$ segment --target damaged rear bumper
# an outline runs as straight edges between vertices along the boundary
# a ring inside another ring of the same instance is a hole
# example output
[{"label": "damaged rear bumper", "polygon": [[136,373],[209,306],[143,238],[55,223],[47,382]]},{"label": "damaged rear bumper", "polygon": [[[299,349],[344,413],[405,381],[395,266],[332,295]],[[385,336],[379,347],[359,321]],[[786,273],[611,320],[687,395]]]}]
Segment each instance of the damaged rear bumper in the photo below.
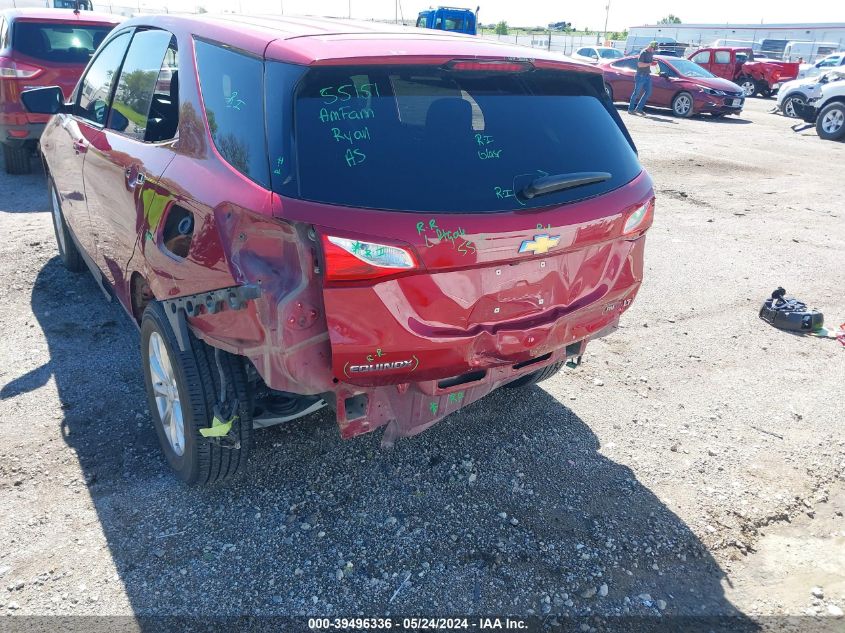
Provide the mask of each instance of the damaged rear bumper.
[{"label": "damaged rear bumper", "polygon": [[579,362],[587,343],[586,339],[547,354],[529,364],[523,363],[467,372],[460,376],[442,380],[432,380],[396,385],[390,385],[363,390],[346,384],[337,390],[337,419],[342,437],[348,439],[388,424],[383,441],[388,444],[399,437],[407,437],[420,433],[445,417],[482,398],[494,390],[521,376],[570,359]]}]

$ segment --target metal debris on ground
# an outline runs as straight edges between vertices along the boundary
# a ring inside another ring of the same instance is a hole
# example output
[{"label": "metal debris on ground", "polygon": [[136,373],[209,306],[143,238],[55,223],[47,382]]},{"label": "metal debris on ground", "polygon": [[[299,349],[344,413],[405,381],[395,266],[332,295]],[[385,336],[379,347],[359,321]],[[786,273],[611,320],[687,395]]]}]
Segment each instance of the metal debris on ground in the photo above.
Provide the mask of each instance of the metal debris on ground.
[{"label": "metal debris on ground", "polygon": [[823,328],[823,314],[819,311],[807,309],[806,304],[792,297],[787,298],[785,289],[779,286],[763,304],[759,313],[760,318],[777,328],[782,330],[806,333],[810,333]]}]

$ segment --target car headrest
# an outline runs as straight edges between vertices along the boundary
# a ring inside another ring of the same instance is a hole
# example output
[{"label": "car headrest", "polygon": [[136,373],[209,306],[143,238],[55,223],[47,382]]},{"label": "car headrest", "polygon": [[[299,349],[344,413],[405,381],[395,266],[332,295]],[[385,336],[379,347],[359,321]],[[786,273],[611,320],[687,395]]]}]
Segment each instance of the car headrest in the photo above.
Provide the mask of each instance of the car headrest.
[{"label": "car headrest", "polygon": [[445,133],[468,133],[472,131],[472,107],[468,101],[459,97],[438,98],[430,104],[426,117],[426,132]]},{"label": "car headrest", "polygon": [[95,50],[100,46],[108,34],[108,31],[103,31],[99,32],[96,32],[93,37],[92,43]]}]

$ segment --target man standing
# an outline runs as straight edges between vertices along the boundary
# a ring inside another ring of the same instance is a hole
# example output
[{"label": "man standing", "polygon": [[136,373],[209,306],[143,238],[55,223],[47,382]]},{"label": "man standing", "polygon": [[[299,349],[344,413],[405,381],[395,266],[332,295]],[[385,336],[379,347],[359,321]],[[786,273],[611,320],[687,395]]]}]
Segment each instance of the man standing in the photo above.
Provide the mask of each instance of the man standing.
[{"label": "man standing", "polygon": [[654,50],[656,46],[656,42],[650,42],[646,48],[640,53],[637,63],[637,70],[634,88],[629,104],[628,113],[633,114],[644,115],[644,108],[652,92],[651,77],[651,66],[657,64],[654,60]]}]

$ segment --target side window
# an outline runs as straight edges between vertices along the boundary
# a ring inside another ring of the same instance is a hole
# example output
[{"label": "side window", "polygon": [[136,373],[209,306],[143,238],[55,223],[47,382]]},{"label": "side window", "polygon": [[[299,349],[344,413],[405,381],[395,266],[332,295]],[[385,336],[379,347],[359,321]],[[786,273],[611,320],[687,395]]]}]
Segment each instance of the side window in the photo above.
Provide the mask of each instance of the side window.
[{"label": "side window", "polygon": [[656,72],[660,74],[664,74],[664,73],[670,77],[676,77],[677,73],[667,64],[661,60],[657,60],[658,62],[657,70]]},{"label": "side window", "polygon": [[612,63],[613,67],[620,70],[636,70],[637,66],[637,59],[633,58],[625,59]]},{"label": "side window", "polygon": [[445,30],[450,31],[463,31],[463,19],[459,18],[446,18],[445,23]]},{"label": "side window", "polygon": [[8,24],[5,18],[0,18],[0,49],[4,49],[8,47]]},{"label": "side window", "polygon": [[179,87],[178,54],[176,41],[173,37],[166,52],[154,89],[150,110],[146,135],[144,140],[148,142],[159,142],[174,138],[177,134],[179,119]]},{"label": "side window", "polygon": [[91,64],[81,84],[77,102],[74,109],[74,114],[99,125],[104,125],[107,117],[112,88],[131,37],[128,31],[118,35],[106,44],[99,52]]},{"label": "side window", "polygon": [[169,32],[158,30],[144,30],[135,33],[122,67],[108,121],[107,128],[118,131],[138,140],[144,140],[146,136],[153,99],[158,84],[163,60],[173,38]]},{"label": "side window", "polygon": [[265,187],[269,186],[269,168],[265,145],[263,64],[260,58],[195,39],[195,47],[201,92],[208,124],[215,146],[224,159],[236,169]]},{"label": "side window", "polygon": [[715,51],[714,55],[716,64],[729,64],[731,61],[731,55],[730,51],[718,50],[720,51]]},{"label": "side window", "polygon": [[704,51],[699,53],[693,57],[691,61],[698,64],[703,65],[708,64],[710,59],[710,51]]}]

